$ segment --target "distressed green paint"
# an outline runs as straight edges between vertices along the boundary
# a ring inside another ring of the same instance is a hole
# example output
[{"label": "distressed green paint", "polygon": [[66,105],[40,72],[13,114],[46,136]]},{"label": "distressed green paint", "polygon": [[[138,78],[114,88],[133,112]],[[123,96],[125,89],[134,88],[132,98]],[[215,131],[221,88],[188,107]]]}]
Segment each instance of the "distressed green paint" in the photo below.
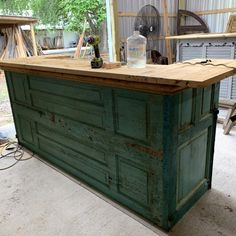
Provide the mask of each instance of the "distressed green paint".
[{"label": "distressed green paint", "polygon": [[216,118],[215,111],[218,101],[219,86],[215,85],[202,89],[189,89],[172,96],[166,96],[97,86],[50,78],[44,78],[22,74],[6,72],[6,75],[19,142],[24,146],[38,154],[42,158],[84,182],[164,229],[169,230],[184,214],[211,186],[212,165],[213,159]]}]

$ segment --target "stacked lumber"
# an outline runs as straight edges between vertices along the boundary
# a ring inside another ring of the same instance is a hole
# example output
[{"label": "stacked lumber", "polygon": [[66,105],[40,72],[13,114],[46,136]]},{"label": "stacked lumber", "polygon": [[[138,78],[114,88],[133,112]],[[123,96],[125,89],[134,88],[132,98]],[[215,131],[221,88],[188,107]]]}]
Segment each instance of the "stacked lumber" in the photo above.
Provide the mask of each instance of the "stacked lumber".
[{"label": "stacked lumber", "polygon": [[228,22],[226,32],[229,33],[235,33],[236,31],[236,15],[231,15]]},{"label": "stacked lumber", "polygon": [[218,118],[218,122],[221,123],[223,123],[224,134],[227,135],[229,134],[231,130],[236,124],[236,122],[232,121],[231,118],[232,117],[236,116],[236,100],[228,99],[221,99],[219,102],[219,107],[223,108],[228,109],[228,111],[227,115],[225,119],[222,119]]},{"label": "stacked lumber", "polygon": [[18,25],[13,25],[12,27],[4,28],[1,29],[0,44],[0,60],[12,58],[18,58],[18,57],[22,58],[33,55],[33,51],[32,40],[28,37],[26,33],[24,33]]},{"label": "stacked lumber", "polygon": [[25,45],[28,51],[27,57],[28,56],[34,56],[36,55],[34,51],[34,46],[36,47],[37,55],[43,55],[43,52],[41,46],[35,42],[35,38],[33,41],[32,37],[31,32],[22,30],[22,37],[23,35]]}]

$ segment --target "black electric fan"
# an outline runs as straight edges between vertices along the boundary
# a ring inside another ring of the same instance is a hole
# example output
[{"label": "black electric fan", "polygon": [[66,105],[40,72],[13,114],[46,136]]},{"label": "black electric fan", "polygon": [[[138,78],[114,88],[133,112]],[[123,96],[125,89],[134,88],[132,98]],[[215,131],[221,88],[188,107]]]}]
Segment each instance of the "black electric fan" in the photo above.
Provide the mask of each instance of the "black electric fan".
[{"label": "black electric fan", "polygon": [[159,36],[160,32],[160,16],[159,12],[154,6],[150,5],[144,5],[146,6],[142,7],[137,16],[135,20],[134,27],[135,31],[139,31],[141,35],[145,36],[147,39],[147,46],[148,58],[150,58],[150,51],[153,50],[157,50],[158,43],[157,37]]}]

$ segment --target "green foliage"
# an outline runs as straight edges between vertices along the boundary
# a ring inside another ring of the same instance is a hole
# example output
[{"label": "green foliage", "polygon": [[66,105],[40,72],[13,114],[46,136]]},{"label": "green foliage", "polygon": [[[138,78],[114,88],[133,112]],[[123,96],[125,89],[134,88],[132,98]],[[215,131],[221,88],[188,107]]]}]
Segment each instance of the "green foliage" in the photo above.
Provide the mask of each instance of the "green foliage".
[{"label": "green foliage", "polygon": [[41,24],[49,25],[53,26],[60,25],[62,17],[63,12],[60,11],[59,5],[61,1],[59,0],[30,0],[31,4],[30,8],[32,9],[33,13],[33,15],[39,19]]},{"label": "green foliage", "polygon": [[3,13],[3,14],[10,15],[10,14],[23,15],[27,16],[28,14],[27,10],[30,10],[30,1],[24,0],[14,0],[10,1],[6,0],[0,0],[0,8]]},{"label": "green foliage", "polygon": [[87,28],[93,33],[98,33],[100,27],[105,18],[105,7],[104,0],[14,0],[10,1],[6,0],[0,0],[0,8],[4,14],[25,15],[29,15],[29,11],[34,15],[32,16],[38,17],[42,24],[54,26],[59,25],[63,25],[67,30],[72,31],[82,31],[85,19],[87,23]]},{"label": "green foliage", "polygon": [[96,33],[101,25],[105,18],[105,8],[104,1],[102,0],[74,0],[72,5],[71,0],[63,0],[61,1],[60,2],[60,6],[62,10],[63,8],[64,14],[64,22],[67,28],[74,31],[78,29],[82,30],[85,18],[87,21],[88,25],[93,33]]}]

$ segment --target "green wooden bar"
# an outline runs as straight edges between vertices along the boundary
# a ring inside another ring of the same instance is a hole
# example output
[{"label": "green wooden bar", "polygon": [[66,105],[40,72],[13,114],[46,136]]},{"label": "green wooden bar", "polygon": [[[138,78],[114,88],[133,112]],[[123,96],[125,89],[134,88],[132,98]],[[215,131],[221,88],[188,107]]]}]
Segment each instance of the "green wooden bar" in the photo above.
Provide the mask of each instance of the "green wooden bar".
[{"label": "green wooden bar", "polygon": [[219,83],[215,83],[205,88],[192,88],[186,89],[173,95],[165,95],[91,84],[34,74],[27,72],[15,72],[11,70],[5,71],[19,143],[31,150],[45,160],[97,190],[148,220],[166,230],[170,229],[186,212],[211,186],[211,181],[219,91]]}]

